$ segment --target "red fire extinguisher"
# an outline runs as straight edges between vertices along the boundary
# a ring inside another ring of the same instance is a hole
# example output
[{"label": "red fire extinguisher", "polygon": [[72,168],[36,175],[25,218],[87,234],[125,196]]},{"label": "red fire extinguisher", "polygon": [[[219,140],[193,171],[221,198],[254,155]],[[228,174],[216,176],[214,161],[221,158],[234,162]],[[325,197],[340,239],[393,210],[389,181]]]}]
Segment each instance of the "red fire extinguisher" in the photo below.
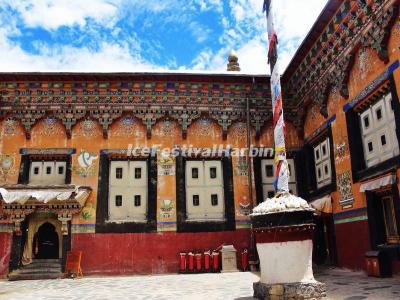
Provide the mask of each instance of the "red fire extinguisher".
[{"label": "red fire extinguisher", "polygon": [[200,253],[196,253],[195,256],[196,266],[196,270],[197,272],[201,272],[202,268],[202,262],[201,264],[202,254]]},{"label": "red fire extinguisher", "polygon": [[191,252],[189,252],[188,255],[188,270],[189,272],[193,272],[194,270],[194,254]]},{"label": "red fire extinguisher", "polygon": [[213,251],[212,254],[212,260],[213,268],[213,272],[218,272],[219,270],[219,252]]},{"label": "red fire extinguisher", "polygon": [[180,267],[179,269],[180,273],[185,273],[186,269],[186,253],[180,253]]},{"label": "red fire extinguisher", "polygon": [[248,251],[249,250],[245,249],[241,252],[241,259],[242,267],[242,271],[244,271],[248,270]]},{"label": "red fire extinguisher", "polygon": [[209,272],[210,270],[210,263],[211,253],[210,251],[206,251],[205,253],[204,251],[204,270],[205,272]]}]

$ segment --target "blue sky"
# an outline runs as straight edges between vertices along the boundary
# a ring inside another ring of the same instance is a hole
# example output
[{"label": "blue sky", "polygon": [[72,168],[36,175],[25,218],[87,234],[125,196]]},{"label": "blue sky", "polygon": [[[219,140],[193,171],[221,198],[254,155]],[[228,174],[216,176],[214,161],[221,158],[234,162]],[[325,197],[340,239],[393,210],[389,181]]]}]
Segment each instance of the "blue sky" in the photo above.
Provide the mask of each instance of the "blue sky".
[{"label": "blue sky", "polygon": [[[261,74],[268,72],[267,53],[266,21],[262,11],[262,0],[0,0],[0,71],[71,71],[94,72],[119,72],[162,71],[170,70],[223,72],[226,68],[227,54],[233,49],[238,55],[242,73]],[[280,66],[282,72],[328,0],[275,0],[276,25],[280,40]]]}]

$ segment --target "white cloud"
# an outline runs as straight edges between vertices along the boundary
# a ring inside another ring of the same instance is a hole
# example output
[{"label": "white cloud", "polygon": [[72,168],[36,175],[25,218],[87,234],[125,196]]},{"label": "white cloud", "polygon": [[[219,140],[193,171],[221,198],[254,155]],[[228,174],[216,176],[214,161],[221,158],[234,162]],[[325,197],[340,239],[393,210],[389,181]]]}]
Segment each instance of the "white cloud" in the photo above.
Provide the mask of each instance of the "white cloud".
[{"label": "white cloud", "polygon": [[55,30],[61,26],[72,26],[76,25],[81,26],[85,26],[88,19],[91,19],[106,26],[111,26],[118,10],[117,7],[119,0],[36,0],[22,0],[18,1],[12,0],[4,0],[0,2],[2,6],[7,5],[18,12],[26,27],[41,27],[48,30]]},{"label": "white cloud", "polygon": [[[268,72],[267,55],[266,19],[262,12],[262,0],[230,0],[225,3],[229,10],[224,9],[224,0],[189,0],[184,2],[177,0],[23,0],[0,0],[0,7],[10,7],[19,14],[19,17],[0,9],[0,54],[2,58],[0,65],[0,71],[87,71],[95,72],[164,70],[168,67],[180,69],[207,70],[222,72],[226,70],[228,52],[233,49],[237,52],[242,73],[264,74]],[[187,26],[198,43],[203,43],[210,39],[212,24],[204,24],[192,18],[199,11],[213,10],[218,13],[223,32],[216,40],[221,46],[215,49],[205,43],[205,47],[195,56],[189,66],[179,66],[177,58],[169,57],[165,59],[165,66],[158,65],[144,59],[141,54],[145,52],[151,57],[159,59],[163,46],[158,40],[140,40],[133,29],[128,35],[123,27],[115,27],[116,22],[126,17],[135,18],[142,13],[145,17],[141,26],[151,28],[153,17],[160,18],[160,13],[164,13],[162,21],[166,28],[176,26]],[[327,0],[274,0],[277,16],[276,25],[280,40],[280,67],[282,73],[286,68],[298,46],[311,27]],[[55,34],[57,28],[61,26],[79,26],[81,30],[93,37],[92,42],[86,42],[84,47],[63,46],[47,44],[39,41],[31,43],[35,50],[34,54],[23,49],[20,43],[10,38],[21,35],[20,29],[16,24],[18,20],[28,27],[41,27]],[[97,32],[99,26],[108,27],[111,31],[107,38]]]},{"label": "white cloud", "polygon": [[142,59],[139,54],[133,54],[128,44],[118,44],[102,43],[97,51],[85,47],[79,48],[68,46],[50,48],[40,44],[40,53],[35,55],[25,52],[18,44],[10,42],[4,35],[4,31],[0,31],[0,57],[2,57],[1,68],[1,72],[60,71],[74,71],[97,72],[111,72],[115,71],[128,72],[158,70],[162,69],[162,67],[154,65]]},{"label": "white cloud", "polygon": [[[224,16],[220,16],[224,28],[224,32],[219,39],[220,43],[224,46],[212,53],[209,49],[201,52],[193,61],[193,67],[217,70],[224,68],[228,53],[230,49],[235,49],[238,55],[241,68],[243,73],[269,73],[269,68],[267,64],[267,57],[268,47],[266,21],[265,15],[262,12],[262,1],[256,0],[229,0],[229,6],[231,10],[231,21]],[[309,0],[305,1],[293,0],[274,0],[274,7],[276,28],[280,40],[279,51],[279,64],[281,73],[283,73],[303,39],[311,28],[327,1],[328,0]],[[220,62],[224,59],[224,63]]]}]

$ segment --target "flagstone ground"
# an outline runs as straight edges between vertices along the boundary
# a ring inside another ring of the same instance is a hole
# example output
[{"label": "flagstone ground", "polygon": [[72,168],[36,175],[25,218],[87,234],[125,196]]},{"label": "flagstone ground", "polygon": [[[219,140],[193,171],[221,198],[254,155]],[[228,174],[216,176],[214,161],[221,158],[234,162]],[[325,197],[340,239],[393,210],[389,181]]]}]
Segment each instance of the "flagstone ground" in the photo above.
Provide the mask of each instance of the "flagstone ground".
[{"label": "flagstone ground", "polygon": [[[66,279],[60,280],[19,281],[15,282],[0,281],[0,298],[9,300],[18,299],[77,299],[81,300],[114,299],[156,299],[160,300],[171,299],[232,299],[245,300],[252,299],[252,283],[259,280],[258,274],[240,272],[238,273],[183,275],[137,276],[93,277],[87,277],[77,280]],[[324,269],[316,272],[316,278],[327,284],[328,294],[328,299],[344,299],[348,300],[375,299],[400,299],[400,277],[382,279],[367,277],[364,273],[337,269]]]}]

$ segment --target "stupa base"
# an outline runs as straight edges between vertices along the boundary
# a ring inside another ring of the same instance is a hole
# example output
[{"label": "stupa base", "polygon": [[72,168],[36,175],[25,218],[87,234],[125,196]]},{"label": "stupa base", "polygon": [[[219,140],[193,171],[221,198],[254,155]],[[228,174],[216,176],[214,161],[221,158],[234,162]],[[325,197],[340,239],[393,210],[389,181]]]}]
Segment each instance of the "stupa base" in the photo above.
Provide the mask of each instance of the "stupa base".
[{"label": "stupa base", "polygon": [[277,300],[318,299],[324,299],[326,296],[326,285],[322,283],[315,281],[316,282],[302,283],[293,283],[271,284],[266,284],[261,282],[257,282],[253,283],[254,297],[258,299],[266,299]]}]

